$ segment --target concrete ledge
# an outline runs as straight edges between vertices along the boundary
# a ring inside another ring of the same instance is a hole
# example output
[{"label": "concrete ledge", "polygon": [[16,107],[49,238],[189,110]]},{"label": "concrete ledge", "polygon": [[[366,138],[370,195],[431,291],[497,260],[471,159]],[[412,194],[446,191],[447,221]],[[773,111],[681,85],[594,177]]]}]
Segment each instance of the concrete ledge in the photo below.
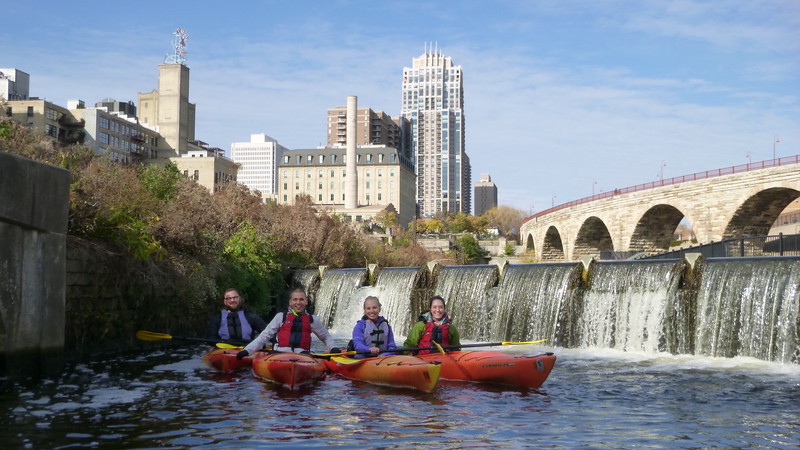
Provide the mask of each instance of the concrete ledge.
[{"label": "concrete ledge", "polygon": [[15,224],[22,227],[63,234],[67,232],[69,205],[70,172],[66,170],[0,151],[0,220]]}]

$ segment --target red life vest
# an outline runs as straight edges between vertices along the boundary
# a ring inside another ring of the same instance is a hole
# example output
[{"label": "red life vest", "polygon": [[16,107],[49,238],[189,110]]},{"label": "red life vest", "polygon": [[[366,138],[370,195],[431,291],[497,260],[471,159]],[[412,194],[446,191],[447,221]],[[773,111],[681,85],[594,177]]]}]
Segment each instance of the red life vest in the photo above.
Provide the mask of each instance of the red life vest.
[{"label": "red life vest", "polygon": [[291,312],[285,313],[284,320],[277,334],[277,344],[281,347],[289,347],[293,349],[300,349],[309,351],[311,343],[311,315],[306,313],[298,316]]},{"label": "red life vest", "polygon": [[[429,347],[433,346],[432,341],[438,342],[440,345],[445,346],[449,345],[449,323],[445,323],[440,326],[435,326],[433,321],[429,321],[425,325],[424,331],[418,343],[418,347]],[[431,350],[421,350],[417,353],[422,354],[431,353]]]}]

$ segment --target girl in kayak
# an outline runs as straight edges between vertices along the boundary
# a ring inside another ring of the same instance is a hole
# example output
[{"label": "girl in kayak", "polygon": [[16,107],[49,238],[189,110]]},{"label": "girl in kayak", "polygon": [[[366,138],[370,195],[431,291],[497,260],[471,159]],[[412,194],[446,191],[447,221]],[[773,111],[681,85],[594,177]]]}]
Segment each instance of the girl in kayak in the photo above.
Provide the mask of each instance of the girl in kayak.
[{"label": "girl in kayak", "polygon": [[279,352],[310,352],[311,334],[315,334],[325,345],[329,353],[340,353],[339,349],[334,346],[333,338],[317,316],[309,314],[306,310],[308,302],[305,290],[298,288],[292,291],[290,298],[288,311],[278,313],[261,333],[241,351],[236,356],[240,359],[251,354],[267,345],[272,339],[278,337],[273,349]]},{"label": "girl in kayak", "polygon": [[[408,348],[419,347],[429,347],[433,350],[420,350],[417,354],[423,354],[438,351],[432,342],[436,342],[443,346],[456,346],[460,345],[460,337],[457,329],[452,323],[446,312],[445,300],[439,295],[432,297],[429,301],[429,312],[422,314],[419,319],[410,332],[403,346]],[[459,350],[452,348],[449,350]]]},{"label": "girl in kayak", "polygon": [[383,316],[380,317],[381,305],[378,298],[374,296],[368,296],[363,303],[364,315],[361,319],[357,321],[352,333],[352,349],[348,345],[348,350],[354,350],[358,352],[353,358],[364,358],[368,352],[373,356],[380,354],[387,355],[391,355],[394,353],[384,353],[388,350],[396,349],[392,328]]}]

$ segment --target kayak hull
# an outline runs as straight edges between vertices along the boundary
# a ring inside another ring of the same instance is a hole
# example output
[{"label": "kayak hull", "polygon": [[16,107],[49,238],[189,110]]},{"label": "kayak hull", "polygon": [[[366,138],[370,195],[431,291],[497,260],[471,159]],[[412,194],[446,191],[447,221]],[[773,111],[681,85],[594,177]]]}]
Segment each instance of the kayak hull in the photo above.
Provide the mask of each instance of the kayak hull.
[{"label": "kayak hull", "polygon": [[457,351],[444,354],[437,353],[418,355],[424,361],[439,361],[441,365],[441,379],[497,384],[522,389],[537,389],[543,384],[554,367],[556,356],[551,353],[536,355],[517,355],[493,351]]},{"label": "kayak hull", "polygon": [[432,363],[411,355],[396,355],[357,359],[335,357],[325,363],[330,371],[338,374],[347,379],[363,381],[372,384],[397,388],[409,388],[431,393],[435,388],[440,377],[441,367],[436,363]]},{"label": "kayak hull", "polygon": [[222,372],[228,373],[243,369],[252,367],[252,357],[248,356],[241,359],[237,359],[236,356],[240,349],[223,349],[215,347],[209,350],[202,358],[203,363],[209,367]]},{"label": "kayak hull", "polygon": [[253,358],[252,367],[254,375],[264,380],[292,390],[296,390],[315,383],[325,377],[326,367],[322,361],[309,355],[296,353],[276,353],[258,352]]}]

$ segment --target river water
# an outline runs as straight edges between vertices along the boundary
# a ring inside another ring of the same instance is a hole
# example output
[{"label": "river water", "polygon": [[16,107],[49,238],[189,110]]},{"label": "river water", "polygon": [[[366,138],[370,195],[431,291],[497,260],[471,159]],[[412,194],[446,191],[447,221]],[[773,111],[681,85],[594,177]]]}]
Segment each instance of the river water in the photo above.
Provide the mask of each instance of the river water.
[{"label": "river water", "polygon": [[70,366],[60,375],[35,381],[2,379],[0,403],[0,441],[4,448],[110,448],[319,447],[335,445],[359,448],[424,446],[438,448],[602,447],[606,448],[655,447],[704,448],[712,447],[793,448],[800,446],[800,366],[742,357],[729,358],[546,347],[494,347],[521,353],[555,352],[559,359],[549,378],[539,390],[526,392],[470,383],[442,382],[432,394],[368,385],[331,376],[315,386],[295,393],[269,385],[245,372],[229,375],[212,372],[200,363],[204,347],[190,346],[171,348],[146,348],[141,352],[111,360]]}]

